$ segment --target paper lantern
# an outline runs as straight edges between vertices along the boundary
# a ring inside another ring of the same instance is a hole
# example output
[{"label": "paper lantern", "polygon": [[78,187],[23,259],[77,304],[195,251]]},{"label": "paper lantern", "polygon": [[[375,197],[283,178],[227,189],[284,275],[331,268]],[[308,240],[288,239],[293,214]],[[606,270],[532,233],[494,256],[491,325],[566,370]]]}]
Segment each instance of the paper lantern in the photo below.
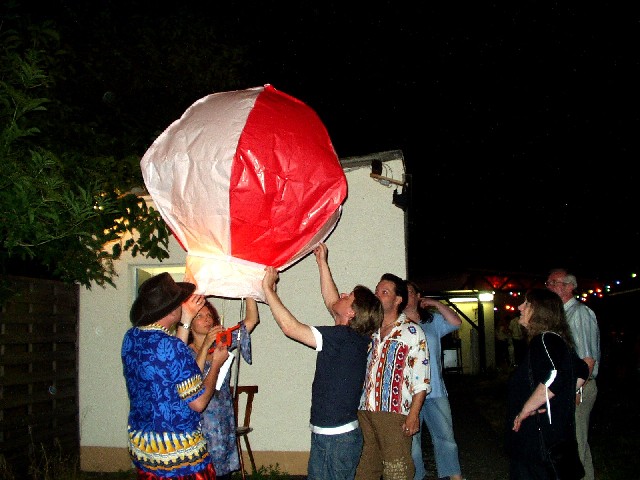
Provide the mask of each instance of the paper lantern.
[{"label": "paper lantern", "polygon": [[185,279],[196,283],[198,293],[233,298],[251,297],[264,301],[261,284],[265,266],[273,266],[280,270],[287,268],[305,256],[331,233],[341,215],[341,206],[347,194],[346,178],[325,127],[315,112],[301,101],[266,85],[244,90],[211,94],[194,103],[156,139],[141,160],[142,173],[147,188],[161,215],[187,254]]}]

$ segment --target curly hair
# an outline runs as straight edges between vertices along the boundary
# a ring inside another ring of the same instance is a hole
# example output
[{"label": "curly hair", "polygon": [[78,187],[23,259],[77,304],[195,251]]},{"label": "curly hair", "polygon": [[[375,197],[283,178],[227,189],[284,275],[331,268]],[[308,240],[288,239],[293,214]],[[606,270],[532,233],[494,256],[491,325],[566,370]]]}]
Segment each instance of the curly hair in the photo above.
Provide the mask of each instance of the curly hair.
[{"label": "curly hair", "polygon": [[[202,308],[196,313],[196,317],[200,311],[208,309],[213,317],[213,325],[211,326],[216,326],[221,324],[221,319],[219,314],[216,308],[210,300],[206,299],[204,304]],[[193,343],[194,338],[191,329],[189,332],[187,344]]]},{"label": "curly hair", "polygon": [[550,331],[559,334],[570,346],[574,346],[565,314],[563,302],[557,294],[547,289],[535,288],[525,292],[525,301],[531,305],[532,313],[527,328],[527,332],[529,339],[545,331]]}]

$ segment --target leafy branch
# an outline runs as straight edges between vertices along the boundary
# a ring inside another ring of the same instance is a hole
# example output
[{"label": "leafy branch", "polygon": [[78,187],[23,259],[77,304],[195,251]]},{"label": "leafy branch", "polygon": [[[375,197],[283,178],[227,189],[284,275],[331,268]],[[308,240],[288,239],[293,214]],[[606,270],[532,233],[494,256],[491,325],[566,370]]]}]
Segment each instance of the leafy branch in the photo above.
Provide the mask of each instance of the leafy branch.
[{"label": "leafy branch", "polygon": [[[131,154],[122,160],[125,168],[113,168],[120,162],[116,157],[90,155],[75,145],[61,145],[50,135],[45,134],[50,126],[70,113],[70,109],[46,96],[55,84],[56,68],[65,52],[59,48],[56,32],[48,27],[36,28],[31,27],[26,31],[6,30],[0,33],[0,243],[0,259],[3,273],[9,271],[8,264],[17,259],[35,262],[43,267],[49,276],[90,288],[93,283],[103,286],[114,285],[113,279],[116,274],[114,263],[125,251],[161,260],[167,258],[169,232],[158,212],[148,207],[144,199],[127,192],[133,185],[142,183],[140,174],[131,173],[137,161]],[[86,135],[92,129],[77,129],[78,135]],[[28,34],[28,41],[21,40]]]}]

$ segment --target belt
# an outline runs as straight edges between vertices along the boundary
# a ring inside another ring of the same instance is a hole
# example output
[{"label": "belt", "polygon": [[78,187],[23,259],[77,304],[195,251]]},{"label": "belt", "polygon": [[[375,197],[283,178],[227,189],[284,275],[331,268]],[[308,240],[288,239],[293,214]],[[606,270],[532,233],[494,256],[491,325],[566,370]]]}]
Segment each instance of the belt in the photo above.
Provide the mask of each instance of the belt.
[{"label": "belt", "polygon": [[340,426],[334,427],[320,427],[310,424],[310,428],[313,433],[327,435],[335,435],[344,433],[349,432],[358,428],[359,424],[358,420],[356,420]]}]

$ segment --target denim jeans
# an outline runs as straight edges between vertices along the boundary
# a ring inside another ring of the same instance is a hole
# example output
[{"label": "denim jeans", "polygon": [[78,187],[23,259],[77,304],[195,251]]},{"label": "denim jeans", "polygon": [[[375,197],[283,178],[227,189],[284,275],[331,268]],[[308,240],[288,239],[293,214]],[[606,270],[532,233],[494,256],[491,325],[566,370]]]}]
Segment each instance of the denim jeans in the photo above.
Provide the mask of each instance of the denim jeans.
[{"label": "denim jeans", "polygon": [[307,480],[350,480],[354,478],[361,454],[363,443],[362,429],[358,428],[345,433],[335,435],[311,434],[311,445]]},{"label": "denim jeans", "polygon": [[414,480],[422,480],[426,475],[423,458],[421,443],[423,422],[427,424],[434,448],[434,454],[438,478],[448,477],[452,475],[459,475],[461,471],[459,460],[457,444],[454,437],[452,417],[448,397],[426,398],[420,413],[421,430],[413,436],[412,449],[412,455],[416,469]]}]

